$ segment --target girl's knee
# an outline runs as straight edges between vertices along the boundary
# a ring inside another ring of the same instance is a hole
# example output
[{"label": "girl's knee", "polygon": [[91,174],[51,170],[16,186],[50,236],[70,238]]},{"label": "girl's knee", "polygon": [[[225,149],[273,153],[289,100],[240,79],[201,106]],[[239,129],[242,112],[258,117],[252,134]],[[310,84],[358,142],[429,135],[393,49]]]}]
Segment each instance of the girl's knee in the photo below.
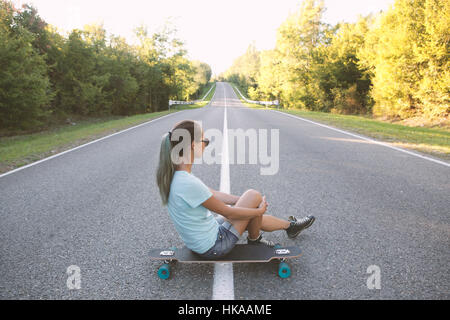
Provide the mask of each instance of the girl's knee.
[{"label": "girl's knee", "polygon": [[251,197],[256,201],[258,202],[258,205],[262,200],[262,196],[260,192],[254,189],[247,189],[244,194],[246,194]]},{"label": "girl's knee", "polygon": [[262,200],[262,198],[261,193],[256,190],[252,189],[249,189],[244,192],[236,203],[235,206],[241,207],[254,208],[258,207]]}]

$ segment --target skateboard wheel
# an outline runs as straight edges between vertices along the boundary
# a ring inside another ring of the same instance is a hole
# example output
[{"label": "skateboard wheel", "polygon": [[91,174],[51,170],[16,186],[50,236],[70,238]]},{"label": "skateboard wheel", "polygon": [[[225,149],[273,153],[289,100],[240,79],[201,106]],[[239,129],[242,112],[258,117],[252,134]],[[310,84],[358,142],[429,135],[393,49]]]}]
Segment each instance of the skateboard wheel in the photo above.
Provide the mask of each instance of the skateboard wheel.
[{"label": "skateboard wheel", "polygon": [[158,270],[158,274],[159,278],[164,280],[169,278],[170,274],[170,268],[169,264],[163,264]]},{"label": "skateboard wheel", "polygon": [[288,278],[290,276],[291,272],[289,265],[285,262],[280,262],[278,271],[278,275],[282,278]]}]

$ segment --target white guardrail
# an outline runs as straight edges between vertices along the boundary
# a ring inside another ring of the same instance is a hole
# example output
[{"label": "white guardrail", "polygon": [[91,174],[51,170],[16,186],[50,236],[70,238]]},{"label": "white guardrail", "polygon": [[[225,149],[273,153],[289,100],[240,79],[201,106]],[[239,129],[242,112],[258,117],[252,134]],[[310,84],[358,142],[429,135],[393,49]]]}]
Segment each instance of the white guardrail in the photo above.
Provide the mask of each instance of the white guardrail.
[{"label": "white guardrail", "polygon": [[270,105],[274,105],[279,106],[279,102],[278,100],[272,101],[255,101],[247,99],[240,91],[235,85],[234,87],[245,101],[248,103],[258,104],[267,106]]},{"label": "white guardrail", "polygon": [[181,101],[169,100],[169,111],[171,105],[186,105],[195,104],[204,101],[211,91],[213,89],[214,85],[213,84],[207,93],[206,93],[202,99],[191,101]]}]

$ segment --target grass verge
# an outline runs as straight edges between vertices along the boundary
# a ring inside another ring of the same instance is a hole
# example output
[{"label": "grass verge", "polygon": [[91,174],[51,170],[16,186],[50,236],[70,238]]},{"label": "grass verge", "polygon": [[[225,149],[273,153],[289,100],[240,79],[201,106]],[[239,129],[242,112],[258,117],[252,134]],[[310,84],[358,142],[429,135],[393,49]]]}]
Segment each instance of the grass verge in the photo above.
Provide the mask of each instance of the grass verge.
[{"label": "grass verge", "polygon": [[113,133],[165,115],[171,113],[179,111],[177,110],[172,110],[136,115],[135,116],[82,120],[77,122],[73,125],[69,124],[53,129],[47,130],[37,133],[0,138],[0,173],[4,173],[11,170],[42,159]]},{"label": "grass verge", "polygon": [[272,109],[291,114],[342,129],[356,133],[382,141],[398,147],[417,151],[434,156],[441,159],[450,161],[450,130],[446,129],[442,129],[406,126],[373,119],[367,117],[356,115],[345,115],[321,112],[309,111],[296,109],[268,108],[259,105],[246,103],[233,84],[232,85],[236,94],[246,106],[253,108],[264,109]]},{"label": "grass verge", "polygon": [[169,110],[124,117],[112,117],[95,119],[79,120],[75,123],[58,127],[37,133],[13,136],[0,138],[0,174],[53,155],[111,134],[125,129],[180,110],[198,108],[205,106],[211,99],[215,90],[214,87],[204,101],[195,105],[178,106]]}]

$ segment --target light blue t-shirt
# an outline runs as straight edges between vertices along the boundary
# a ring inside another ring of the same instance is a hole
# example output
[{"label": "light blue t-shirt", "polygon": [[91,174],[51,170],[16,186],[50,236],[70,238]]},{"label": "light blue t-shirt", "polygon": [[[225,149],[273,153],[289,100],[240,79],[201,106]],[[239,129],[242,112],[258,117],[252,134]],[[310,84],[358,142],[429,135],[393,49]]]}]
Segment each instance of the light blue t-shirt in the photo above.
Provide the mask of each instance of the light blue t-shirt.
[{"label": "light blue t-shirt", "polygon": [[216,242],[219,226],[213,214],[201,204],[212,196],[212,193],[206,185],[198,178],[191,173],[180,170],[174,173],[170,188],[168,203],[168,211],[177,231],[185,244],[191,250],[201,254],[210,249]]}]

